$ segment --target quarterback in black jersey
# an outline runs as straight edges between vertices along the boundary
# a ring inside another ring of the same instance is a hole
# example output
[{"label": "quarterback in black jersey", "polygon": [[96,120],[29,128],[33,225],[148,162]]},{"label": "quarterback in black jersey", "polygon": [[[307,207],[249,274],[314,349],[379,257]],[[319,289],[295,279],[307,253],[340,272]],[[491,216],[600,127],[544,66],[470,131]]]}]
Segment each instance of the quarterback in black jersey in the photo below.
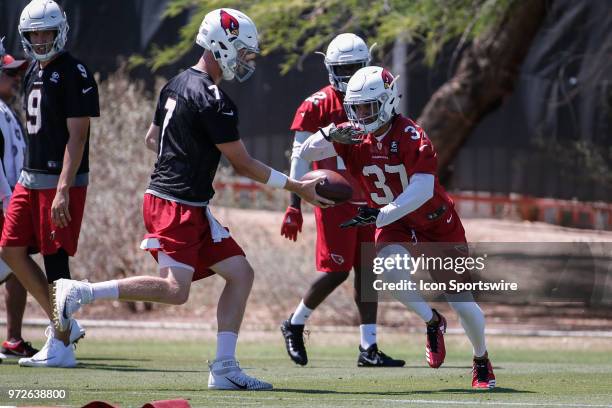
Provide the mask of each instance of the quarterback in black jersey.
[{"label": "quarterback in black jersey", "polygon": [[[88,145],[90,118],[99,116],[98,94],[96,82],[87,67],[64,50],[68,29],[66,17],[62,9],[52,0],[34,0],[25,7],[20,16],[19,31],[25,52],[34,59],[24,78],[24,109],[26,113],[26,151],[24,165],[7,211],[0,245],[3,258],[23,285],[36,298],[51,320],[53,315],[49,294],[49,284],[58,279],[70,277],[68,258],[75,254],[83,216],[88,178]],[[55,336],[50,336],[40,352],[29,358],[20,358],[19,365],[38,367],[74,367],[76,363],[72,343],[85,334],[74,319],[63,332],[55,330]],[[41,252],[47,277],[28,254],[33,251]]]},{"label": "quarterback in black jersey", "polygon": [[238,109],[219,85],[222,79],[244,81],[254,72],[254,57],[259,53],[257,31],[251,19],[240,11],[225,8],[212,11],[205,16],[196,40],[205,50],[197,64],[170,80],[162,89],[153,121],[145,138],[145,143],[158,156],[144,200],[143,215],[148,233],[140,246],[152,254],[158,262],[160,277],[142,276],[93,284],[61,279],[55,283],[54,311],[57,325],[63,330],[68,326],[70,316],[82,306],[96,300],[109,299],[153,301],[170,304],[181,304],[187,301],[192,281],[216,274],[225,279],[225,287],[217,306],[218,331],[216,359],[211,363],[208,387],[212,389],[243,389],[252,390],[271,389],[272,385],[247,375],[241,370],[235,359],[237,337],[254,277],[253,271],[242,250],[229,233],[211,214],[207,204],[214,194],[212,185],[221,155],[225,156],[239,174],[274,187],[286,189],[299,195],[307,201],[320,206],[333,204],[315,193],[315,187],[321,178],[304,183],[294,180],[252,158],[245,149],[238,132]]},{"label": "quarterback in black jersey", "polygon": [[[215,145],[239,141],[238,126],[238,109],[230,99],[215,83],[209,74],[192,66],[169,81],[161,91],[153,122],[155,129],[149,135],[153,140],[149,141],[150,147],[154,144],[158,157],[148,190],[187,202],[204,205],[211,199],[214,193],[212,185],[222,152]],[[158,129],[163,129],[161,136],[156,136],[160,134]]]}]

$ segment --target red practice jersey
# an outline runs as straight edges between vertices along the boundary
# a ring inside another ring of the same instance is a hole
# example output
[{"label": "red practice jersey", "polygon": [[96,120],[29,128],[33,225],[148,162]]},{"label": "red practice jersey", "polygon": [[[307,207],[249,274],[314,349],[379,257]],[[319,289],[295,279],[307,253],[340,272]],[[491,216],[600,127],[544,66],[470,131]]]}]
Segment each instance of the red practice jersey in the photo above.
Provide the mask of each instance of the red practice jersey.
[{"label": "red practice jersey", "polygon": [[453,202],[439,182],[437,175],[437,155],[431,142],[423,130],[413,121],[405,117],[397,115],[393,122],[392,127],[380,142],[371,134],[367,135],[363,143],[356,145],[334,144],[337,153],[343,159],[354,178],[358,179],[363,190],[366,194],[366,199],[371,207],[380,208],[393,201],[407,188],[411,176],[417,173],[426,173],[435,175],[434,196],[419,208],[396,222],[418,230],[427,226],[436,220],[434,216],[444,205],[449,209],[454,206]]},{"label": "red practice jersey", "polygon": [[[347,117],[343,107],[343,101],[344,95],[340,92],[336,90],[330,84],[304,100],[297,110],[292,123],[290,130],[314,133],[320,129],[332,123],[338,124],[347,122]],[[353,188],[353,193],[352,202],[365,202],[366,200],[357,182],[346,169],[343,159],[339,156],[313,162],[313,169],[327,169],[335,171],[343,175],[349,182]]]}]

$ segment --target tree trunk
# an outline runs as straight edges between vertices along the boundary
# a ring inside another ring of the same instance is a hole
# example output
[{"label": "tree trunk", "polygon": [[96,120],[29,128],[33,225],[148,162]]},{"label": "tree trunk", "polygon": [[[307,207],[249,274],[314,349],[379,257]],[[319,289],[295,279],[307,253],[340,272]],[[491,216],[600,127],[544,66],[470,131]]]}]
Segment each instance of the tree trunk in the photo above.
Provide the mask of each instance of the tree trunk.
[{"label": "tree trunk", "polygon": [[487,114],[501,105],[503,98],[511,93],[521,65],[539,28],[543,23],[547,7],[547,0],[517,0],[508,9],[498,25],[475,40],[462,55],[458,68],[454,76],[435,92],[427,104],[418,120],[419,124],[423,127],[434,144],[438,153],[439,166],[441,178],[447,178],[449,165],[480,120]]}]

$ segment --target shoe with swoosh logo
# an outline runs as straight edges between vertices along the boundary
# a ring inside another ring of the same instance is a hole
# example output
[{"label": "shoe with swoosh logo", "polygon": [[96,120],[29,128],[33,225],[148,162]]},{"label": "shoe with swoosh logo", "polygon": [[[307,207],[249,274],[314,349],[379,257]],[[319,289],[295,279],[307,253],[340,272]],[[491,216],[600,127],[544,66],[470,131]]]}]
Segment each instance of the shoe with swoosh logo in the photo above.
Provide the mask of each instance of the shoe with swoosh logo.
[{"label": "shoe with swoosh logo", "polygon": [[55,338],[53,332],[49,327],[45,332],[47,336],[47,341],[40,351],[33,356],[28,358],[21,358],[18,362],[19,366],[26,367],[57,367],[70,368],[75,367],[77,363],[74,352],[74,345],[70,344],[66,346],[63,342]]},{"label": "shoe with swoosh logo", "polygon": [[235,359],[231,358],[222,358],[215,360],[209,364],[210,374],[209,373],[208,389],[225,390],[270,390],[273,388],[272,384],[260,380],[254,377],[249,376],[240,368],[239,364]]},{"label": "shoe with swoosh logo", "polygon": [[376,343],[371,345],[368,349],[364,349],[363,347],[359,346],[359,350],[360,352],[357,363],[358,367],[402,367],[406,364],[404,360],[394,359],[386,354],[379,350]]}]

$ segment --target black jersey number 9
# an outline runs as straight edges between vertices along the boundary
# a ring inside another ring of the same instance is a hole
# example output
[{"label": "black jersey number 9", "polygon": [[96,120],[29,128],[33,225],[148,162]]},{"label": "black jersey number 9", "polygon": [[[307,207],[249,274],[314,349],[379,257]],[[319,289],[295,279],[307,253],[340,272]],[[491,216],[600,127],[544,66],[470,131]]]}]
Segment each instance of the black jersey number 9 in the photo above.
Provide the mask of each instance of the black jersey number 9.
[{"label": "black jersey number 9", "polygon": [[40,89],[33,89],[30,93],[28,97],[27,110],[27,129],[28,133],[33,135],[38,133],[41,127],[42,122],[41,115],[41,99],[42,95]]}]

